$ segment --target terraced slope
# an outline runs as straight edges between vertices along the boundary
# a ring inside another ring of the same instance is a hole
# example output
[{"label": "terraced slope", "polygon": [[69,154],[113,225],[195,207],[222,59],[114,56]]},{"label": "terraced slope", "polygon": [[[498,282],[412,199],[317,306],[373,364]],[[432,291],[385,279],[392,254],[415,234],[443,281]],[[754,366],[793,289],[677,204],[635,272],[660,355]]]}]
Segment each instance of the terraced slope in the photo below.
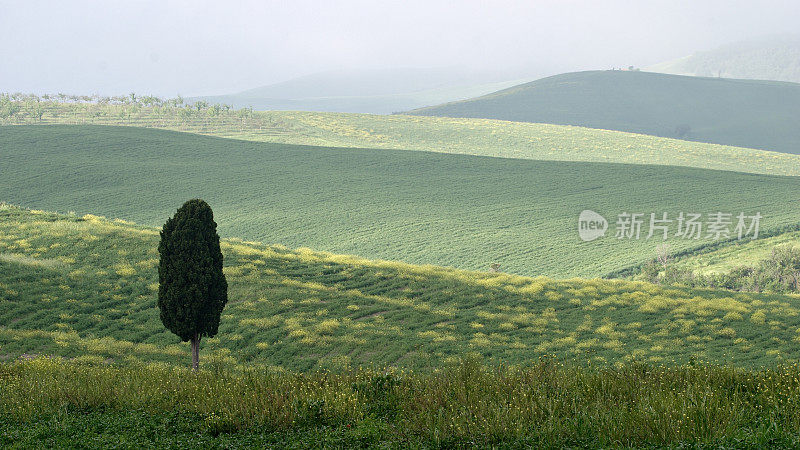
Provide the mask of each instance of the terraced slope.
[{"label": "terraced slope", "polygon": [[[436,367],[471,352],[504,364],[523,364],[546,354],[563,360],[604,364],[633,359],[668,364],[696,359],[749,367],[799,361],[800,299],[792,296],[745,294],[705,290],[669,289],[645,283],[603,280],[551,280],[386,262],[225,239],[222,244],[230,301],[222,316],[219,336],[203,341],[201,357],[205,364],[246,364],[250,367],[271,366],[299,370],[360,365],[415,367]],[[82,361],[160,361],[183,365],[189,361],[188,346],[161,326],[156,305],[158,230],[92,216],[60,215],[5,206],[0,208],[0,358],[9,359],[32,354],[57,355]]]},{"label": "terraced slope", "polygon": [[[695,142],[622,132],[578,127],[495,120],[397,115],[383,115],[274,111],[270,112],[232,111],[211,108],[199,111],[189,108],[79,103],[17,102],[21,112],[13,118],[0,119],[0,124],[92,124],[147,127],[263,142],[340,147],[411,150],[524,159],[669,165],[776,175],[800,176],[800,155]],[[36,118],[32,113],[41,106],[43,113],[42,118]]]},{"label": "terraced slope", "polygon": [[[603,214],[613,224],[621,212],[661,213],[694,212],[762,213],[762,231],[800,222],[800,211],[793,207],[800,198],[800,185],[795,177],[774,177],[674,167],[520,160],[406,151],[309,147],[256,143],[137,128],[82,126],[27,127],[0,128],[0,148],[4,148],[0,195],[5,201],[35,208],[119,217],[158,227],[187,199],[197,197],[207,199],[220,217],[220,234],[374,258],[484,270],[496,262],[507,272],[526,275],[573,276],[600,276],[651,259],[659,240],[614,239],[614,235],[585,244],[577,236],[578,213],[587,208]],[[702,245],[704,241],[672,239],[675,251]]]},{"label": "terraced slope", "polygon": [[691,77],[632,71],[590,71],[563,74],[520,85],[478,98],[414,110],[412,114],[435,116],[481,118],[569,125],[624,131],[768,150],[800,155],[800,129],[796,126],[800,118],[800,83]]}]

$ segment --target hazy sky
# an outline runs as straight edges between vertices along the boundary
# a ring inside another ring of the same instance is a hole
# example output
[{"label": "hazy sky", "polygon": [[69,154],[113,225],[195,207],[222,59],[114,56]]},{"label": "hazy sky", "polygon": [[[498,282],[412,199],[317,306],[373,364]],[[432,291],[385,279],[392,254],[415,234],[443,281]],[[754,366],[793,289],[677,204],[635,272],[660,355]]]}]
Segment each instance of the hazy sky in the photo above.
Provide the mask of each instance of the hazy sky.
[{"label": "hazy sky", "polygon": [[165,96],[227,93],[263,85],[314,72],[337,69],[412,67],[463,67],[469,69],[500,69],[516,75],[633,65],[644,66],[735,41],[766,34],[797,32],[800,21],[800,0],[729,1],[565,0],[498,1],[378,0],[352,1],[226,1],[18,0],[0,0],[0,92],[50,92],[118,94],[134,91]]}]

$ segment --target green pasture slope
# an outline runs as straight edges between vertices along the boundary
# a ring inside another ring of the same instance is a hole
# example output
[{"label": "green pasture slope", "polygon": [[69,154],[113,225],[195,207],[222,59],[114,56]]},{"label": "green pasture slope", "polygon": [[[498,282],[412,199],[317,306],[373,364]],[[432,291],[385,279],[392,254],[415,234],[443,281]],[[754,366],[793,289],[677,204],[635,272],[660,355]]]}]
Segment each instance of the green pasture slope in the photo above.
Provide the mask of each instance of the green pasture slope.
[{"label": "green pasture slope", "polygon": [[763,260],[768,258],[776,246],[784,246],[800,247],[800,232],[794,231],[751,241],[737,242],[709,251],[683,257],[673,262],[677,267],[690,269],[697,273],[703,274],[718,273],[725,273],[735,268],[743,266],[756,267]]},{"label": "green pasture slope", "polygon": [[[294,111],[269,111],[227,110],[211,106],[200,110],[187,106],[147,106],[126,104],[74,103],[16,101],[21,110],[12,118],[0,116],[0,125],[62,124],[132,126],[162,129],[261,142],[338,147],[409,150],[524,159],[666,165],[777,175],[800,176],[800,155],[672,139],[648,135],[570,126],[509,121],[425,116],[355,114]],[[35,108],[42,108],[42,117],[34,116]]]},{"label": "green pasture slope", "polygon": [[[208,200],[218,215],[221,235],[374,258],[484,270],[498,262],[504,272],[526,275],[598,277],[651,259],[659,242],[652,240],[617,240],[612,236],[584,244],[577,235],[577,217],[583,209],[593,209],[613,221],[622,211],[657,212],[761,212],[763,232],[800,222],[800,212],[794,206],[800,197],[800,184],[795,177],[776,177],[676,167],[522,160],[404,151],[310,147],[248,142],[145,129],[89,126],[0,127],[0,146],[3,150],[0,183],[0,198],[7,202],[35,208],[65,212],[94,213],[158,227],[186,200],[197,196]],[[699,241],[670,240],[675,251],[697,246]]]},{"label": "green pasture slope", "polygon": [[691,77],[634,71],[588,71],[557,75],[510,88],[478,98],[414,110],[411,114],[439,116],[483,118],[571,125],[632,132],[722,144],[800,154],[800,84],[783,82]]},{"label": "green pasture slope", "polygon": [[[796,296],[733,293],[725,291],[679,289],[619,280],[553,280],[380,261],[224,239],[222,243],[230,301],[223,313],[218,337],[203,340],[201,356],[207,367],[244,365],[248,367],[302,370],[363,366],[429,369],[450,363],[472,353],[492,362],[524,365],[544,356],[556,356],[559,361],[608,365],[632,361],[671,365],[695,360],[746,367],[771,366],[800,361],[800,299]],[[3,206],[0,212],[0,356],[7,360],[26,355],[55,355],[86,363],[160,362],[183,365],[189,362],[188,346],[162,327],[156,305],[159,230],[91,216],[63,215]]]}]

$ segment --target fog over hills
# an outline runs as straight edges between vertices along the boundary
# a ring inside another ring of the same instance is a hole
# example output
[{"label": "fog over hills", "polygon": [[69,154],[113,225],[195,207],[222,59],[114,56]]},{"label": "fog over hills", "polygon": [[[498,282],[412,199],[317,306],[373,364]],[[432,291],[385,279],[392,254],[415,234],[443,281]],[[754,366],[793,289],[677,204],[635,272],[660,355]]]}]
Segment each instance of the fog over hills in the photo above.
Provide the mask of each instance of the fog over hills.
[{"label": "fog over hills", "polygon": [[411,114],[437,116],[478,118],[571,125],[631,132],[721,144],[800,154],[800,130],[797,125],[800,114],[800,83],[681,76],[635,71],[607,70],[568,73],[541,79],[478,98],[415,110]]},{"label": "fog over hills", "polygon": [[194,97],[187,100],[228,104],[236,108],[250,107],[256,110],[291,110],[349,112],[384,114],[484,95],[535,78],[531,76],[524,79],[520,75],[495,71],[472,71],[461,68],[399,68],[397,69],[343,70],[325,71],[291,79],[281,82],[226,95]]},{"label": "fog over hills", "polygon": [[785,35],[771,36],[731,43],[712,50],[696,52],[692,55],[645,67],[647,71],[681,75],[770,80],[800,82],[800,35],[786,34]]}]

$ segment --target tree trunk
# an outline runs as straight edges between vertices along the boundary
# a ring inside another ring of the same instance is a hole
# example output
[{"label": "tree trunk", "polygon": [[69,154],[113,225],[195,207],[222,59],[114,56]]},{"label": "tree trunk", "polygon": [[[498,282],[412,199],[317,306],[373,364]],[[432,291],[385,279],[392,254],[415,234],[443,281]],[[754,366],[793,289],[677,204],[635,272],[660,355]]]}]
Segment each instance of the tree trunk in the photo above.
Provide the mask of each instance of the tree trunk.
[{"label": "tree trunk", "polygon": [[200,336],[196,332],[191,340],[192,364],[192,370],[197,370],[199,365],[199,350]]}]

